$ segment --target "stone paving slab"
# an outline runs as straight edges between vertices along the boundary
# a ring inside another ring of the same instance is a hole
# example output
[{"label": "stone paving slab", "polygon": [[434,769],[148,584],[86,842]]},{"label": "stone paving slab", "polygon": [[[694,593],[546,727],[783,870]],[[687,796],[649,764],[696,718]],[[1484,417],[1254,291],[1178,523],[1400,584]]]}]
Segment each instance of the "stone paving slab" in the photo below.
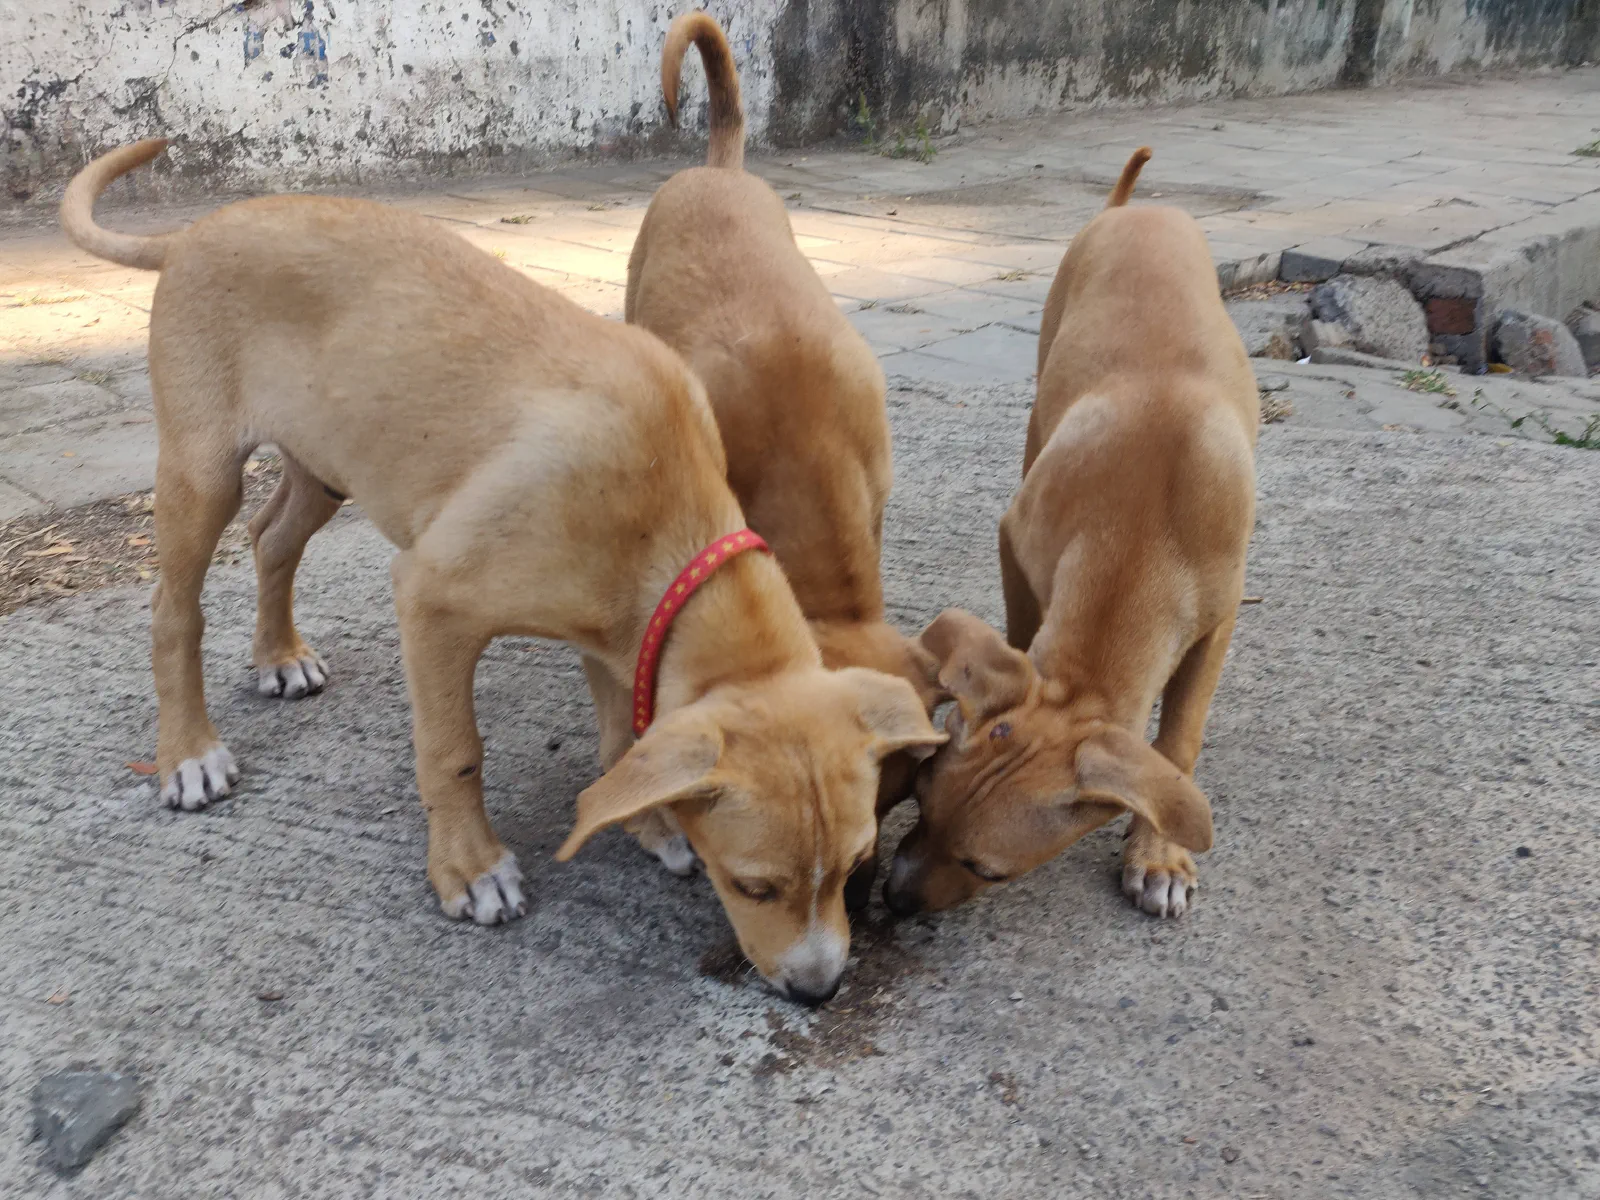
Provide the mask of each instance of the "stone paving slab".
[{"label": "stone paving slab", "polygon": [[[477,677],[489,809],[526,868],[533,913],[500,931],[449,924],[429,901],[384,543],[356,516],[313,538],[296,595],[302,627],[334,667],[329,691],[299,704],[263,700],[247,667],[254,583],[248,566],[214,568],[206,590],[208,681],[215,717],[247,772],[239,792],[207,814],[171,813],[123,763],[149,756],[154,734],[144,591],[112,590],[34,606],[0,620],[0,946],[0,1191],[47,1200],[112,1197],[503,1195],[635,1197],[1196,1197],[1593,1196],[1600,1187],[1594,1102],[1600,1083],[1594,780],[1600,776],[1600,581],[1589,548],[1600,513],[1600,456],[1517,441],[1268,428],[1261,437],[1259,518],[1243,611],[1199,769],[1218,816],[1196,907],[1168,926],[1132,911],[1116,891],[1117,829],[1096,833],[1045,869],[941,918],[863,923],[844,992],[813,1017],[702,961],[727,935],[710,889],[665,875],[618,834],[603,835],[567,866],[551,860],[596,759],[593,722],[575,655],[514,638],[492,646]],[[950,603],[999,619],[993,529],[1017,477],[1031,386],[943,388],[896,378],[890,393],[898,483],[886,524],[885,577],[894,619],[913,629]],[[25,1130],[35,1081],[75,1060],[137,1071],[145,1105],[74,1181],[45,1173]]]},{"label": "stone paving slab", "polygon": [[[1155,147],[1138,193],[1139,200],[1182,204],[1202,218],[1224,286],[1277,278],[1285,251],[1327,254],[1376,242],[1404,242],[1510,279],[1511,295],[1525,305],[1588,286],[1562,265],[1562,255],[1593,258],[1584,230],[1600,245],[1600,160],[1572,155],[1600,127],[1600,68],[1506,79],[1450,80],[1405,87],[1068,116],[983,126],[941,141],[931,164],[838,149],[751,156],[750,165],[787,196],[795,230],[836,297],[893,371],[964,383],[1025,379],[1035,356],[1011,332],[1033,333],[1056,263],[1072,235],[1094,213],[1133,146]],[[148,408],[142,345],[155,276],[91,260],[71,248],[35,214],[12,214],[0,245],[0,365],[56,364],[73,378],[23,396],[0,374],[0,476],[6,507],[51,508],[95,498],[97,486],[148,485],[153,428],[120,425],[111,436],[127,448],[125,469],[94,472],[62,456],[85,436],[86,384]],[[380,198],[445,220],[476,244],[599,313],[620,317],[628,251],[650,194],[684,160],[577,168],[518,180],[454,181],[382,192]],[[176,227],[206,210],[197,204],[160,210],[118,208],[112,195],[105,217],[120,228],[147,231]],[[1530,238],[1545,247],[1534,279],[1509,270]],[[37,438],[57,429],[58,463],[41,458]],[[920,309],[914,325],[887,310]],[[983,360],[982,347],[1007,357]]]}]

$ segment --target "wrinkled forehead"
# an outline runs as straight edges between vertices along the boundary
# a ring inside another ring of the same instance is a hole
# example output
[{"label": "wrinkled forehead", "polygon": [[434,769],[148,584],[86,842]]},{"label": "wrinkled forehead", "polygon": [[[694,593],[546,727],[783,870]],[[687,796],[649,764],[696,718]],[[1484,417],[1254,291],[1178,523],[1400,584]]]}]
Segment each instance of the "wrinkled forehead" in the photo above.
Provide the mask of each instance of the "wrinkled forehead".
[{"label": "wrinkled forehead", "polygon": [[1014,809],[1045,807],[1072,784],[1069,761],[1051,737],[1029,737],[1021,727],[997,722],[989,731],[981,731],[977,737],[949,743],[938,751],[931,765],[929,784],[919,792],[924,817],[934,824],[964,825],[988,823]]}]

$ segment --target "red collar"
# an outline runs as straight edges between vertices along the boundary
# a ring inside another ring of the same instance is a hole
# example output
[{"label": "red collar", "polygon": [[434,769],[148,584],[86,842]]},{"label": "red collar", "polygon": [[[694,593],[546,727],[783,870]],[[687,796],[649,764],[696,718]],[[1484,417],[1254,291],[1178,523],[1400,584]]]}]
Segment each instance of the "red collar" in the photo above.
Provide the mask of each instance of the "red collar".
[{"label": "red collar", "polygon": [[636,736],[642,736],[653,720],[656,668],[671,622],[697,588],[707,581],[719,565],[742,552],[755,549],[770,552],[768,545],[760,536],[747,528],[720,538],[698,554],[668,588],[655,610],[646,631],[638,656],[633,689],[633,730]]}]

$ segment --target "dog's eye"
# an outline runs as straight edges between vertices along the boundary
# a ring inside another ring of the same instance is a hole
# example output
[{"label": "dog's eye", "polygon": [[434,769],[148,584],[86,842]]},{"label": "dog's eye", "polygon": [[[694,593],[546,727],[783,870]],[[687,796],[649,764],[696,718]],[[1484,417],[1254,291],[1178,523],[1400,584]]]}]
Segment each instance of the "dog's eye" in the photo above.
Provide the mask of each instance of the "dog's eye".
[{"label": "dog's eye", "polygon": [[753,901],[759,903],[773,900],[777,895],[777,889],[772,885],[764,881],[756,880],[745,881],[733,878],[732,885],[740,894]]},{"label": "dog's eye", "polygon": [[992,728],[989,736],[991,740],[1003,739],[1010,736],[1012,728],[1007,722],[999,722]]},{"label": "dog's eye", "polygon": [[993,872],[971,859],[961,861],[961,866],[981,880],[993,883],[1003,882],[1006,878],[1004,874]]}]

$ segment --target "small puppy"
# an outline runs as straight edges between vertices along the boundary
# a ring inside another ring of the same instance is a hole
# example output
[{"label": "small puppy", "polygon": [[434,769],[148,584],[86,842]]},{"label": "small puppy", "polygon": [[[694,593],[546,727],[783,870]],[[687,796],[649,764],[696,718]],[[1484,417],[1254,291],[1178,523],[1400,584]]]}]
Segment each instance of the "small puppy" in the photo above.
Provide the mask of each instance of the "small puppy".
[{"label": "small puppy", "polygon": [[[962,611],[946,611],[922,635],[957,703],[946,725],[953,740],[925,767],[917,786],[922,819],[897,850],[885,899],[897,913],[946,908],[1034,868],[1125,810],[1133,816],[1124,855],[1123,891],[1147,913],[1182,916],[1197,878],[1190,854],[1212,845],[1210,805],[1192,781],[1208,707],[1220,675],[1240,600],[1253,517],[1258,394],[1246,352],[1222,304],[1207,243],[1196,221],[1174,207],[1123,207],[1149,151],[1141,148],[1127,164],[1105,210],[1074,240],[1055,278],[1041,324],[1037,402],[1030,419],[1021,487],[1000,525],[999,548],[1009,639]],[[1162,717],[1153,749],[1142,737],[1158,696]]]},{"label": "small puppy", "polygon": [[268,692],[293,697],[320,687],[326,666],[293,626],[292,580],[306,542],[349,495],[399,551],[391,567],[413,715],[418,788],[429,819],[428,873],[446,914],[491,925],[526,912],[516,861],[494,833],[483,805],[483,753],[472,706],[475,664],[492,637],[517,634],[564,640],[580,648],[594,689],[610,771],[578,797],[577,823],[556,857],[565,861],[597,830],[667,807],[704,863],[747,957],[782,995],[817,1004],[836,990],[849,951],[844,881],[875,849],[878,763],[900,750],[928,753],[942,741],[910,685],[872,670],[827,671],[782,569],[746,534],[704,388],[677,355],[648,333],[593,316],[426,219],[370,202],[282,195],[225,206],[178,233],[138,238],[97,227],[91,206],[111,180],[159,155],[166,142],[153,139],[99,157],[73,180],[62,203],[62,225],[77,246],[114,262],[162,271],[151,312],[149,360],[159,438],[155,517],[162,575],[152,597],[152,665],[159,706],[158,766],[163,797],[176,809],[201,809],[228,793],[239,772],[207,715],[202,683],[200,591],[217,539],[240,505],[242,464],[258,444],[275,443],[286,463],[281,487],[252,523],[259,594],[254,661]]},{"label": "small puppy", "polygon": [[[626,320],[651,331],[682,355],[704,383],[727,453],[729,481],[753,529],[765,538],[784,568],[829,667],[869,667],[910,681],[931,713],[940,698],[933,656],[885,622],[880,570],[883,512],[893,482],[883,374],[870,348],[849,323],[796,245],[783,203],[770,187],[742,169],[744,124],[738,79],[726,37],[711,16],[697,10],[676,17],[669,29],[661,61],[666,110],[676,124],[681,62],[691,42],[699,48],[711,93],[709,166],[679,172],[657,190],[629,258]],[[916,762],[904,754],[884,763],[880,786],[880,812],[909,795]],[[671,866],[684,863],[663,821],[639,827],[640,840]],[[852,902],[865,903],[875,862],[852,888]]]}]

